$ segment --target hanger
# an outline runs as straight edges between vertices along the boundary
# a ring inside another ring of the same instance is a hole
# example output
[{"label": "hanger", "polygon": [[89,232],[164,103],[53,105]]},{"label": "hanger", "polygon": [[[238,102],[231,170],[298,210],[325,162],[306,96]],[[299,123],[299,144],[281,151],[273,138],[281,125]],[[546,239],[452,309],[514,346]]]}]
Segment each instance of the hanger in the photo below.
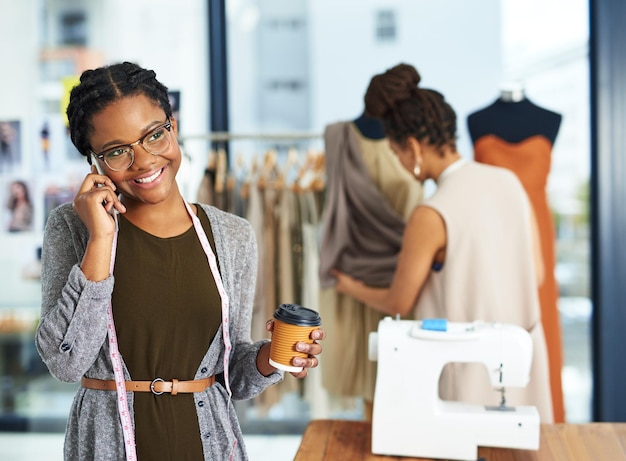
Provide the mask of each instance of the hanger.
[{"label": "hanger", "polygon": [[299,159],[298,150],[292,147],[288,149],[286,159],[282,169],[279,173],[274,185],[277,189],[281,189],[285,187],[289,178],[290,171],[293,167],[297,167],[299,164]]},{"label": "hanger", "polygon": [[[257,158],[255,155],[252,159],[252,163],[250,168],[247,172],[247,174],[241,188],[240,193],[242,199],[247,200],[249,197],[249,192],[251,183],[256,180],[258,181],[258,169]],[[243,159],[240,153],[240,158],[237,160],[243,163]]]},{"label": "hanger", "polygon": [[317,152],[313,149],[309,149],[306,158],[305,163],[300,170],[298,177],[294,186],[294,190],[304,191],[309,190],[321,190],[324,186],[325,164],[325,157],[323,152]]},{"label": "hanger", "polygon": [[313,168],[314,173],[315,173],[313,181],[311,185],[311,189],[315,191],[322,191],[325,186],[325,157],[324,152],[318,152],[316,156],[315,161]]},{"label": "hanger", "polygon": [[264,155],[263,161],[263,165],[260,172],[258,182],[258,186],[261,188],[272,187],[272,183],[276,178],[278,174],[277,163],[277,154],[275,150],[268,150]]}]

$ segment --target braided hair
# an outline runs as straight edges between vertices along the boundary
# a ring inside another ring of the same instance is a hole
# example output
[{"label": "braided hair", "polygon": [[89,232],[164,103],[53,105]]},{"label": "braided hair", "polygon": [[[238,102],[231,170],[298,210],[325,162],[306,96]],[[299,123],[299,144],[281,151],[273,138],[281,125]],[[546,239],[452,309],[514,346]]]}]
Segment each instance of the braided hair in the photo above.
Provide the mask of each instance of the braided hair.
[{"label": "braided hair", "polygon": [[425,141],[441,150],[444,145],[456,150],[456,115],[453,109],[445,100],[444,96],[435,90],[418,87],[421,77],[413,66],[406,64],[399,64],[383,73],[373,77],[365,95],[365,109],[367,114],[383,120],[386,134],[389,138],[402,145],[410,135],[421,141]]},{"label": "braided hair", "polygon": [[123,98],[141,94],[149,98],[162,108],[168,118],[172,116],[172,111],[168,95],[167,87],[159,82],[154,71],[145,69],[133,63],[124,62],[83,72],[80,78],[80,83],[71,90],[69,103],[66,111],[68,118],[71,141],[82,155],[88,156],[91,149],[88,138],[94,131],[92,120],[93,116],[103,110],[112,103]]}]

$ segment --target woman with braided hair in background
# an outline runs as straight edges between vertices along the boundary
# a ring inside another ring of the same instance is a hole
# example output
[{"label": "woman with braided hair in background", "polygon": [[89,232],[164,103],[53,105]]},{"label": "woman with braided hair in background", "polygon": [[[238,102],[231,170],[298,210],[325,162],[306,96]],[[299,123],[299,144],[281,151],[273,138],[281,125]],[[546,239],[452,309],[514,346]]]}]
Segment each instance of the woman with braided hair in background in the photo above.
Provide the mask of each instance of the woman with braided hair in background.
[{"label": "woman with braided hair in background", "polygon": [[[283,373],[269,364],[269,340],[251,342],[250,328],[257,264],[257,248],[252,227],[246,220],[203,204],[189,204],[183,199],[175,178],[181,162],[177,122],[173,116],[166,87],[157,80],[155,73],[129,62],[83,72],[80,83],[72,90],[67,111],[72,142],[92,165],[73,202],[54,208],[46,224],[42,258],[42,313],[36,336],[37,349],[53,376],[64,382],[82,381],[71,408],[63,453],[66,460],[185,460],[248,459],[232,399],[250,399],[283,378]],[[313,330],[310,342],[296,343],[303,357],[294,358],[292,364],[303,369],[291,374],[302,379],[309,368],[317,366],[324,330]],[[267,321],[268,332],[273,330],[273,321]]]},{"label": "woman with braided hair in background", "polygon": [[[420,75],[414,67],[401,63],[374,78],[369,108],[383,121],[390,146],[406,169],[420,182],[431,179],[437,183],[437,191],[415,208],[406,226],[397,266],[391,286],[385,289],[369,286],[339,271],[334,271],[337,290],[355,297],[389,315],[407,315],[415,306],[417,318],[445,318],[453,322],[485,321],[517,324],[530,332],[533,342],[533,360],[529,385],[524,388],[507,389],[507,403],[514,405],[532,405],[537,407],[542,422],[553,422],[546,350],[537,295],[537,287],[543,276],[536,222],[526,194],[515,175],[506,169],[463,160],[456,147],[456,113],[438,91],[419,87]],[[447,364],[440,381],[440,394],[443,399],[498,406],[500,397],[493,389],[482,364]]]}]

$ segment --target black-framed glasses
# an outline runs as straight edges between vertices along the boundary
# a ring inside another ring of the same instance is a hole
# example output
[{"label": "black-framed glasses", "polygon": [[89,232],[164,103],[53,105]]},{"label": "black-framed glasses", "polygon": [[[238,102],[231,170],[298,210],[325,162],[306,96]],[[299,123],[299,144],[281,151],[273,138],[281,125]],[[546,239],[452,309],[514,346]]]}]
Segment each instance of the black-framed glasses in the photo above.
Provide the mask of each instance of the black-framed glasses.
[{"label": "black-framed glasses", "polygon": [[131,167],[134,161],[134,151],[133,146],[139,144],[148,152],[154,155],[160,155],[169,148],[170,144],[171,121],[168,117],[165,123],[155,128],[141,138],[134,142],[110,148],[97,154],[91,151],[99,160],[103,160],[106,165],[113,171],[123,171]]}]

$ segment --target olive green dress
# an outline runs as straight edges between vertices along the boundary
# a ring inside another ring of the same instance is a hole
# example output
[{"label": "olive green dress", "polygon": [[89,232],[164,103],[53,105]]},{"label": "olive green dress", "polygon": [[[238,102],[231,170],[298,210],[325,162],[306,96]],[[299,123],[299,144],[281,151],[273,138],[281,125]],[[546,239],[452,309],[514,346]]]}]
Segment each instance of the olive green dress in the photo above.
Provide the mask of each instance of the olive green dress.
[{"label": "olive green dress", "polygon": [[[114,270],[115,284],[112,298],[114,318],[121,353],[133,380],[152,380],[156,378],[186,380],[193,380],[199,365],[221,324],[221,300],[205,254],[193,226],[177,237],[160,238],[144,232],[120,215],[117,255]],[[193,394],[155,395],[151,393],[137,392],[134,397],[135,434],[138,460],[193,460],[204,459]],[[215,245],[208,218],[198,206],[200,221],[215,254]]]}]

